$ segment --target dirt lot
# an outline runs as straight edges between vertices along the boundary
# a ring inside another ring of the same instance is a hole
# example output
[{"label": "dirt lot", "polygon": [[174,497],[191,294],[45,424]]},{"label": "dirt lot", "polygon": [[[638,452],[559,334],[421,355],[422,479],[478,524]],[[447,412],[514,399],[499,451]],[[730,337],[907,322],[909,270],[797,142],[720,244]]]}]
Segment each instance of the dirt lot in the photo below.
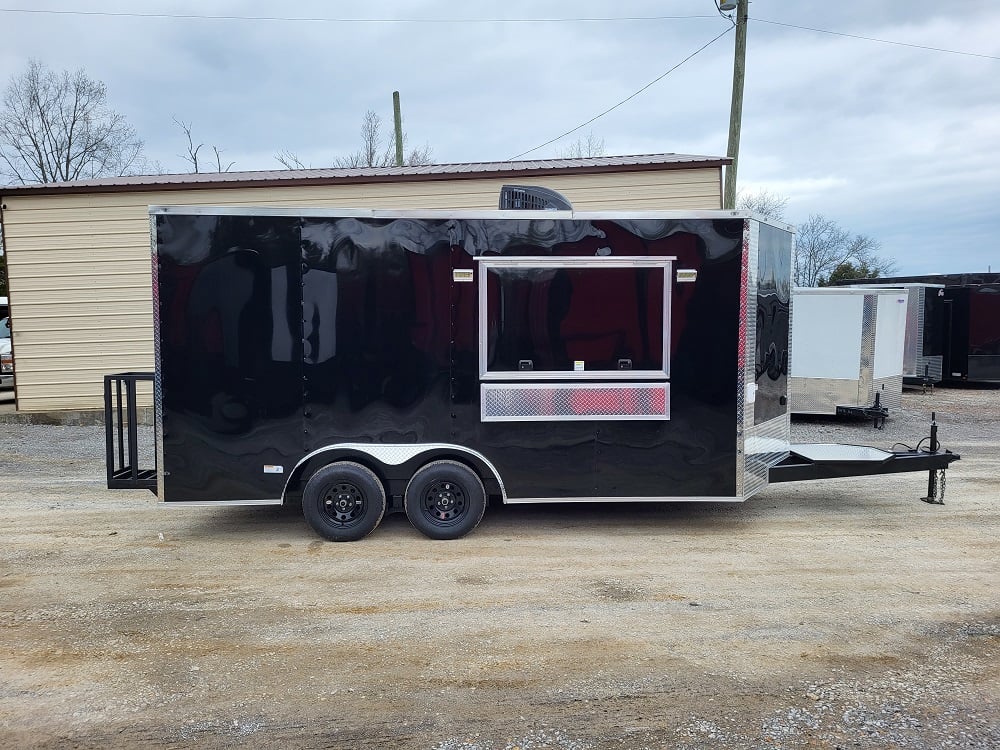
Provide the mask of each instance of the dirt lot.
[{"label": "dirt lot", "polygon": [[429,542],[395,515],[362,543],[319,542],[295,511],[274,509],[179,509],[158,505],[149,493],[105,491],[100,428],[0,425],[0,746],[23,748],[189,747],[418,748],[454,750],[629,748],[1000,748],[1000,390],[908,393],[904,410],[880,433],[865,423],[795,422],[795,438],[888,445],[925,436],[927,412],[939,409],[943,443],[964,456],[949,473],[945,506],[924,505],[925,474],[773,486],[746,504],[492,508],[475,534],[456,542]]}]

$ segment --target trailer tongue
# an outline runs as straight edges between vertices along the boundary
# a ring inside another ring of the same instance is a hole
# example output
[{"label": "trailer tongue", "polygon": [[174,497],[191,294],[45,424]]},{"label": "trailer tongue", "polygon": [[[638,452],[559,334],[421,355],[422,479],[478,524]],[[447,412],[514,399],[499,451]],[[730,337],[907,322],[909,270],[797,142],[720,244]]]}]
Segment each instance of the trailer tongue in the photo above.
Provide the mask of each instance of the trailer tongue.
[{"label": "trailer tongue", "polygon": [[871,447],[835,444],[791,444],[788,457],[769,469],[769,482],[773,483],[880,475],[928,470],[928,492],[921,500],[934,504],[944,504],[945,472],[952,462],[960,459],[960,455],[947,451],[931,451],[910,450],[899,452],[890,452]]}]

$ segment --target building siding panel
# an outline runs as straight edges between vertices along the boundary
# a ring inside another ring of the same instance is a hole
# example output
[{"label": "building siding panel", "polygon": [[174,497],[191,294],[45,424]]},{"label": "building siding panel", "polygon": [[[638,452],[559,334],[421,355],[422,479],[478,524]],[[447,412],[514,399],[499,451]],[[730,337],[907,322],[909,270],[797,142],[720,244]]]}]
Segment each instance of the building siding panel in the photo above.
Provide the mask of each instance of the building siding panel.
[{"label": "building siding panel", "polygon": [[[382,209],[496,209],[501,185],[506,183],[540,185],[562,192],[580,211],[613,210],[717,209],[721,207],[721,169],[713,167],[646,171],[483,178],[403,182],[356,183],[270,187],[244,187],[8,196],[3,214],[11,292],[18,409],[23,412],[102,407],[104,373],[153,369],[153,342],[148,205],[211,205]],[[151,404],[149,389],[141,390],[140,404]]]}]

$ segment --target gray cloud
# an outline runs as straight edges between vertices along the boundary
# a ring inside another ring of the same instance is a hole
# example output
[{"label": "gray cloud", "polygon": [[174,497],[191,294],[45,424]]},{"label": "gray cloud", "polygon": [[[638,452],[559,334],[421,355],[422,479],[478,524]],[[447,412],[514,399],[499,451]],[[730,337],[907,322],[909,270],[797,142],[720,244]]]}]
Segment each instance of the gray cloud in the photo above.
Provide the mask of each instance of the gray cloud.
[{"label": "gray cloud", "polygon": [[[108,84],[112,104],[127,115],[147,142],[148,154],[172,171],[185,171],[183,135],[171,119],[190,121],[199,140],[223,148],[239,169],[275,169],[274,153],[286,148],[316,167],[358,148],[361,117],[369,107],[391,120],[391,91],[400,89],[411,145],[431,144],[436,162],[504,159],[542,143],[627,97],[726,28],[710,0],[550,3],[522,0],[496,5],[423,2],[254,2],[172,0],[141,6],[148,12],[209,14],[412,18],[708,15],[704,18],[651,21],[402,24],[157,19],[0,14],[7,32],[0,54],[1,69],[18,72],[34,56],[57,68],[82,68]],[[764,23],[759,18],[929,46],[1000,56],[1000,20],[983,2],[795,3],[758,0],[752,3],[739,182],[745,190],[763,186],[790,196],[788,220],[800,222],[811,213],[824,213],[850,230],[878,238],[903,272],[983,270],[1000,267],[996,176],[1000,173],[1000,61],[877,43]],[[732,33],[619,109],[568,138],[530,155],[547,158],[590,130],[604,140],[608,153],[726,153],[733,37]],[[76,4],[52,0],[44,7],[75,10]],[[112,11],[128,7],[108,4],[92,9]]]}]

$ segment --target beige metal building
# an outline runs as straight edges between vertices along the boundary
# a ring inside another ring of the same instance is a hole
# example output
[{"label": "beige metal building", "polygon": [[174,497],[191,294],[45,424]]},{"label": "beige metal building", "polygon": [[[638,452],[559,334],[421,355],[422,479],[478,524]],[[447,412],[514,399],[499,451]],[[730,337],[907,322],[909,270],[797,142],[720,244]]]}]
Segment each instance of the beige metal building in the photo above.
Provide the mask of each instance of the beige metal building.
[{"label": "beige metal building", "polygon": [[144,176],[0,188],[0,209],[7,255],[18,411],[31,412],[103,408],[103,374],[154,369],[148,205],[183,205],[331,207],[359,209],[494,209],[503,184],[543,185],[564,194],[578,210],[719,209],[722,205],[722,167],[730,162],[727,158],[670,154],[400,167]]}]

